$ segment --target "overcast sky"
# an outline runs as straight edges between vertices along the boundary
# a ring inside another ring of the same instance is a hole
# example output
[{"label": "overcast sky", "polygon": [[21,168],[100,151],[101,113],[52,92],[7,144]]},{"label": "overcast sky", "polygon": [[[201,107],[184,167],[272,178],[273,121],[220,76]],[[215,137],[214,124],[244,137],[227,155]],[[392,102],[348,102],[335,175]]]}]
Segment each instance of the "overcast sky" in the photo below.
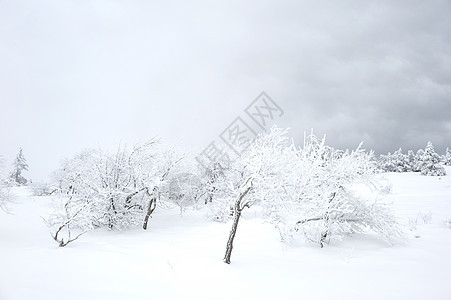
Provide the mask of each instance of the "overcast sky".
[{"label": "overcast sky", "polygon": [[318,135],[326,134],[328,144],[340,148],[354,148],[363,140],[366,149],[374,149],[378,154],[402,148],[406,150],[423,148],[430,139],[441,154],[451,142],[451,1],[228,1],[48,0],[0,0],[0,153],[7,158],[8,166],[21,146],[30,166],[27,176],[39,180],[58,167],[60,160],[89,147],[114,148],[121,142],[131,144],[159,135],[166,143],[177,142],[200,150],[214,140],[238,116],[245,118],[244,109],[264,90],[285,112],[278,122],[279,126],[291,128],[290,135],[301,141],[303,133],[313,128]]}]

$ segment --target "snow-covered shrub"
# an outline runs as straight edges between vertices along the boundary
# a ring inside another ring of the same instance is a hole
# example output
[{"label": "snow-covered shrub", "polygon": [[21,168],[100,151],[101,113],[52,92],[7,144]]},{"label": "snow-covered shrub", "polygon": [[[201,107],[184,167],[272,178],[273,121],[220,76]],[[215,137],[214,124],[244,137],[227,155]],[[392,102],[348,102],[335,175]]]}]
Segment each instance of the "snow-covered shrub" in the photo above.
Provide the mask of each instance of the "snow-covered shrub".
[{"label": "snow-covered shrub", "polygon": [[212,203],[215,196],[220,195],[224,192],[225,188],[224,189],[225,179],[226,173],[229,173],[230,169],[228,168],[231,166],[226,166],[219,161],[217,162],[213,162],[207,166],[205,170],[202,173],[202,177],[205,188],[206,193],[205,204]]},{"label": "snow-covered shrub", "polygon": [[0,156],[0,210],[4,211],[5,212],[9,212],[8,206],[7,203],[11,201],[11,195],[9,190],[8,183],[7,179],[5,177],[3,168],[4,164],[4,160],[2,156]]},{"label": "snow-covered shrub", "polygon": [[92,212],[96,210],[94,202],[89,199],[80,197],[75,197],[72,194],[69,198],[59,197],[53,201],[52,206],[53,211],[45,221],[49,227],[53,228],[52,237],[58,243],[60,247],[63,247],[79,238],[83,234],[92,229],[96,228],[95,221],[96,214]]},{"label": "snow-covered shrub", "polygon": [[10,187],[2,183],[0,183],[0,210],[4,211],[2,212],[10,213],[10,208],[9,204],[13,201],[13,195],[11,194]]},{"label": "snow-covered shrub", "polygon": [[[182,158],[171,151],[158,153],[153,151],[154,139],[145,144],[134,147],[131,152],[124,148],[119,148],[115,154],[109,155],[101,151],[93,150],[87,150],[64,162],[62,167],[54,174],[57,190],[57,195],[60,199],[61,204],[49,218],[48,223],[55,228],[55,240],[63,241],[61,234],[65,229],[68,235],[70,228],[77,228],[82,232],[93,228],[102,227],[113,229],[123,229],[142,224],[146,230],[148,221],[161,197],[162,188],[167,184],[173,168]],[[63,247],[66,243],[60,243]]]},{"label": "snow-covered shrub", "polygon": [[442,176],[446,175],[446,171],[445,170],[441,164],[440,156],[436,153],[433,146],[431,142],[428,142],[428,143],[424,151],[424,153],[420,161],[419,162],[419,167],[422,175],[433,176]]},{"label": "snow-covered shrub", "polygon": [[378,191],[382,194],[387,194],[391,193],[393,186],[391,182],[387,179],[382,177],[383,178],[379,178],[376,182],[375,180],[373,183]]},{"label": "snow-covered shrub", "polygon": [[449,228],[451,228],[451,218],[447,219],[445,222],[445,226]]},{"label": "snow-covered shrub", "polygon": [[208,219],[219,222],[224,223],[228,221],[233,218],[234,212],[233,214],[234,206],[234,199],[230,197],[217,197],[212,202],[207,205],[207,211],[206,215]]},{"label": "snow-covered shrub", "polygon": [[389,204],[384,201],[373,176],[376,172],[376,167],[372,159],[372,153],[368,153],[359,147],[353,151],[347,151],[340,155],[335,155],[335,150],[325,145],[325,141],[311,135],[299,153],[301,164],[297,191],[288,213],[279,220],[279,228],[283,227],[280,232],[287,234],[281,237],[286,241],[295,237],[294,233],[302,232],[308,240],[317,243],[322,246],[332,238],[339,238],[354,233],[364,232],[371,230],[381,235],[384,239],[389,240],[394,237],[401,236],[400,230]]},{"label": "snow-covered shrub", "polygon": [[432,219],[432,213],[430,212],[425,213],[423,212],[418,212],[415,218],[409,218],[409,230],[411,231],[416,230],[418,225],[430,224]]},{"label": "snow-covered shrub", "polygon": [[51,183],[45,182],[34,182],[31,184],[31,188],[33,192],[33,195],[38,196],[48,196],[53,194],[57,192],[57,190],[56,186],[49,184]]},{"label": "snow-covered shrub", "polygon": [[204,202],[207,206],[207,210],[206,217],[214,221],[221,222],[226,222],[233,218],[233,204],[234,200],[232,195],[234,190],[238,187],[244,175],[242,168],[238,163],[241,160],[231,152],[225,152],[227,156],[233,158],[226,162],[222,160],[212,161],[206,168],[202,170],[201,175],[202,185],[205,192],[204,197],[203,195]]},{"label": "snow-covered shrub", "polygon": [[161,192],[169,202],[179,207],[181,215],[188,207],[198,207],[202,202],[205,203],[206,191],[205,187],[198,169],[192,167],[191,164],[185,164],[175,169],[168,178],[168,184],[164,186]]},{"label": "snow-covered shrub", "polygon": [[8,199],[8,195],[5,191],[3,186],[0,182],[0,210],[7,212],[8,210],[7,205]]},{"label": "snow-covered shrub", "polygon": [[385,172],[411,172],[414,165],[414,158],[413,151],[409,150],[408,154],[403,154],[401,148],[400,148],[392,154],[390,152],[386,155],[381,155],[377,163],[377,167],[381,170]]}]

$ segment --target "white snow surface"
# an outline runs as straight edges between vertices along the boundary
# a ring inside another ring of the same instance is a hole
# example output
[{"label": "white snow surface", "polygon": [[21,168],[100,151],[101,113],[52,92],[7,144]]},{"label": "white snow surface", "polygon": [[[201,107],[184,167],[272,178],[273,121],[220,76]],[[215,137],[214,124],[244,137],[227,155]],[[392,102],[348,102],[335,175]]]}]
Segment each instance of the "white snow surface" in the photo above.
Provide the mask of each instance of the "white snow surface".
[{"label": "white snow surface", "polygon": [[[406,232],[406,240],[389,245],[371,234],[357,235],[333,242],[322,249],[315,245],[299,242],[288,245],[280,242],[279,233],[272,225],[264,223],[250,211],[244,215],[239,225],[230,266],[222,262],[230,225],[212,222],[203,217],[204,211],[188,211],[181,217],[178,210],[156,210],[148,230],[136,229],[125,231],[94,230],[64,248],[60,248],[52,239],[46,226],[42,220],[49,212],[50,197],[35,197],[25,188],[16,189],[17,198],[9,206],[13,214],[0,213],[0,300],[29,299],[410,299],[451,299],[451,229],[448,223],[451,219],[451,176],[429,177],[414,173],[390,173],[381,175],[392,182],[392,192],[387,196],[394,204],[395,211]],[[451,175],[451,167],[447,167],[447,173]]]}]

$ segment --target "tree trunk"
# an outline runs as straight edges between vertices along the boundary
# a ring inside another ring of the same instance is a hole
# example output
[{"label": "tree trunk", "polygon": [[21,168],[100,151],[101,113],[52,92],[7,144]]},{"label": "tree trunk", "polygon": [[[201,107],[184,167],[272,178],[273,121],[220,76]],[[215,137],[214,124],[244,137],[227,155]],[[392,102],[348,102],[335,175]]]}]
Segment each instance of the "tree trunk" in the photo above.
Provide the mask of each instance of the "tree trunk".
[{"label": "tree trunk", "polygon": [[225,256],[223,261],[228,264],[230,264],[231,260],[231,256],[233,248],[233,243],[236,233],[238,225],[241,215],[241,210],[239,209],[235,209],[234,215],[234,219],[227,244],[227,246]]},{"label": "tree trunk", "polygon": [[226,251],[223,261],[228,264],[230,264],[231,260],[231,256],[233,247],[233,244],[241,214],[244,207],[249,207],[248,203],[247,205],[246,203],[242,208],[241,202],[245,195],[250,191],[251,187],[250,185],[240,196],[235,203],[234,212],[234,219],[227,244]]},{"label": "tree trunk", "polygon": [[152,198],[149,203],[143,225],[143,229],[146,230],[147,228],[148,221],[151,215],[155,209],[156,205],[156,198]]}]

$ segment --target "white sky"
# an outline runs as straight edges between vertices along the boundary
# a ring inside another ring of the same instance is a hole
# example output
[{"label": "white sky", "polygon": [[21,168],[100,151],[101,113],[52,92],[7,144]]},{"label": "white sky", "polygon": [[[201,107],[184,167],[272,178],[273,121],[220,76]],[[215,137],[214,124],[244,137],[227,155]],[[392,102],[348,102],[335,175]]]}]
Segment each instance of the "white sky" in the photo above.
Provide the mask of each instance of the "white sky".
[{"label": "white sky", "polygon": [[36,179],[42,178],[58,167],[60,160],[89,147],[114,148],[121,142],[131,144],[158,135],[167,143],[179,141],[188,147],[204,148],[228,126],[260,92],[265,91],[286,111],[278,125],[291,128],[291,135],[296,138],[313,128],[318,135],[327,134],[328,144],[341,148],[354,148],[363,140],[366,147],[384,153],[401,147],[405,150],[423,148],[430,139],[441,154],[451,143],[451,1],[299,1],[203,1],[75,0],[0,0],[0,153],[7,157],[7,167],[21,146],[31,168],[27,176]]}]

